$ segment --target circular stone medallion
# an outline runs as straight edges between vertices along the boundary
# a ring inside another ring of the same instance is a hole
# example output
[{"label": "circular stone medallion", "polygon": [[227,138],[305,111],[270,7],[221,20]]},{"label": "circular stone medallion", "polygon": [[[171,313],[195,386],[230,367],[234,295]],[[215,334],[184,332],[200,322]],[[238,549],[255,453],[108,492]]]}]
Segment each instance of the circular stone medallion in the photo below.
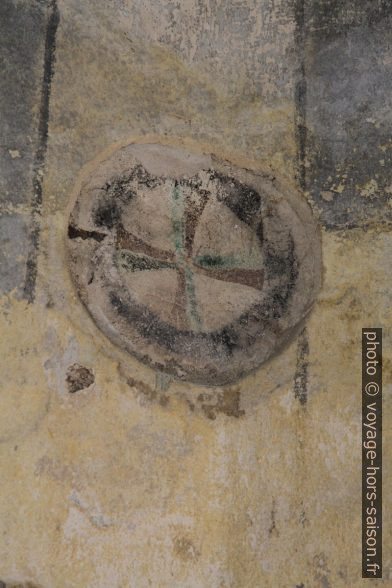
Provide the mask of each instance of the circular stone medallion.
[{"label": "circular stone medallion", "polygon": [[296,193],[283,194],[272,181],[263,176],[233,166],[212,156],[186,153],[179,149],[155,144],[132,144],[119,150],[98,165],[82,185],[70,218],[68,233],[71,272],[79,295],[97,325],[113,342],[153,367],[182,379],[209,385],[231,383],[257,367],[281,348],[310,309],[320,283],[320,243],[318,231],[308,207]]}]

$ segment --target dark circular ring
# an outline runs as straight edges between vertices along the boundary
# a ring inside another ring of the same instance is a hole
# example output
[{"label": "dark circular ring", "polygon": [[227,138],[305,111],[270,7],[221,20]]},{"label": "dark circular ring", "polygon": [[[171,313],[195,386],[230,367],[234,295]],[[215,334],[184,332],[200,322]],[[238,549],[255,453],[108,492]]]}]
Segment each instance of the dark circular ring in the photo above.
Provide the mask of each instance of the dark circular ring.
[{"label": "dark circular ring", "polygon": [[[320,236],[308,206],[295,191],[285,192],[266,176],[238,168],[211,156],[186,154],[172,147],[133,144],[121,149],[99,165],[82,186],[70,218],[68,233],[71,272],[79,295],[96,324],[112,341],[154,368],[182,379],[207,385],[228,384],[249,373],[274,354],[292,337],[311,308],[320,282]],[[154,279],[151,297],[158,297],[158,306],[137,295],[137,286],[148,276],[149,283]],[[160,294],[163,279],[166,293],[171,286],[169,275],[178,281],[173,301]],[[217,294],[216,308],[220,320],[214,318],[214,300],[209,300],[209,291]],[[220,292],[224,298],[229,291],[230,303],[219,303]],[[242,239],[234,235],[236,228],[241,231]],[[219,248],[230,251],[230,255],[221,254]],[[243,299],[250,299],[249,305],[243,308]],[[170,317],[164,307],[173,308]],[[150,216],[144,217],[146,205]],[[205,254],[197,255],[196,248]]]}]

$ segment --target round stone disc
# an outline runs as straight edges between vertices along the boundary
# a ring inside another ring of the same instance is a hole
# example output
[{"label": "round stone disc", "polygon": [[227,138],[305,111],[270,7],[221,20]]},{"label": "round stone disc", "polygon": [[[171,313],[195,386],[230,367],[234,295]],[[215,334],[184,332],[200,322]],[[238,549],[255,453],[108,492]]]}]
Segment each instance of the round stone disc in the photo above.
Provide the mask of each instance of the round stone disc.
[{"label": "round stone disc", "polygon": [[79,296],[97,325],[112,341],[150,366],[184,380],[210,385],[231,383],[256,368],[282,347],[310,310],[320,283],[320,237],[308,207],[296,192],[284,193],[266,176],[235,167],[210,155],[194,155],[172,147],[153,144],[131,144],[119,150],[100,164],[83,183],[70,217],[68,232],[71,271]]}]

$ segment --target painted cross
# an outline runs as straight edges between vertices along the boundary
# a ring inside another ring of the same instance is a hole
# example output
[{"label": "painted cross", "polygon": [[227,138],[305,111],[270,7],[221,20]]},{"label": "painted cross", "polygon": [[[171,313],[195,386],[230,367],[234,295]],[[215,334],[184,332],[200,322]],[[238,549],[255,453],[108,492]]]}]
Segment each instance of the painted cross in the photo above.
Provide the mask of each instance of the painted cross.
[{"label": "painted cross", "polygon": [[[173,306],[179,315],[180,322],[193,331],[201,331],[203,327],[203,309],[196,296],[194,280],[196,274],[224,282],[244,285],[258,290],[262,290],[263,280],[263,270],[258,267],[252,267],[252,261],[244,259],[239,255],[222,255],[212,252],[201,255],[195,255],[193,249],[195,233],[209,198],[208,193],[203,193],[198,201],[186,198],[178,181],[173,181],[169,184],[171,192],[171,206],[170,215],[171,219],[173,250],[169,251],[152,246],[125,229],[121,222],[117,224],[117,263],[123,268],[132,272],[138,272],[167,269],[171,269],[177,271],[178,283],[176,298],[173,302]],[[232,228],[227,226],[229,240]]]},{"label": "painted cross", "polygon": [[301,195],[266,173],[240,168],[214,155],[156,143],[131,143],[114,151],[87,170],[78,188],[68,227],[68,242],[70,270],[78,295],[96,324],[111,342],[153,368],[183,380],[211,386],[231,384],[255,369],[280,349],[296,333],[295,329],[308,314],[319,288],[321,276],[321,251],[318,227]]}]

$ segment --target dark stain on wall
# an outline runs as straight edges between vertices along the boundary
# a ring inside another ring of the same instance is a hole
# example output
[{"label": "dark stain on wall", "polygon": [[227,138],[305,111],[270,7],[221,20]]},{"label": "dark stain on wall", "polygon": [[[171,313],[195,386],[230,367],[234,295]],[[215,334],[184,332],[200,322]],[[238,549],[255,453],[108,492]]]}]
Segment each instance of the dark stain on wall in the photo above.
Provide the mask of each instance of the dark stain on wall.
[{"label": "dark stain on wall", "polygon": [[145,383],[139,380],[135,380],[135,379],[131,377],[127,377],[126,381],[129,386],[135,391],[135,396],[145,402],[149,403],[158,402],[160,406],[165,406],[168,404],[169,400],[168,396],[155,389],[152,388]]},{"label": "dark stain on wall", "polygon": [[241,399],[241,395],[239,387],[229,387],[215,393],[210,393],[204,392],[198,396],[194,404],[190,404],[190,408],[194,410],[195,406],[201,409],[206,417],[211,420],[215,420],[219,414],[223,414],[229,417],[239,418],[245,415],[245,411],[240,408]]},{"label": "dark stain on wall", "polygon": [[88,368],[84,366],[77,364],[73,364],[68,368],[66,376],[66,381],[69,393],[75,393],[82,390],[87,388],[93,384],[95,380],[95,377],[92,371]]},{"label": "dark stain on wall", "polygon": [[5,582],[0,580],[0,588],[40,588],[38,585],[29,581],[25,582]]}]

